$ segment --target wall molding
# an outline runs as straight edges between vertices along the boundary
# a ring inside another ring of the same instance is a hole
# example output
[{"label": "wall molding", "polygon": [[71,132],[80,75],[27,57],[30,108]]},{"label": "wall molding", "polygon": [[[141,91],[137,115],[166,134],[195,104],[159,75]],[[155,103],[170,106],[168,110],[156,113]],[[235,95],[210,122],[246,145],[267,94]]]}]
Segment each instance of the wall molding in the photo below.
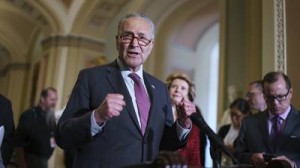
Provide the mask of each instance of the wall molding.
[{"label": "wall molding", "polygon": [[0,71],[0,77],[2,77],[6,75],[9,71],[16,70],[21,70],[26,71],[30,69],[30,64],[28,63],[18,62],[14,62],[16,63],[12,63],[5,66],[6,67],[1,70]]},{"label": "wall molding", "polygon": [[281,71],[285,73],[287,72],[286,61],[287,56],[286,55],[286,21],[285,4],[285,0],[275,0],[274,7],[274,13],[275,17],[274,18],[275,30],[274,34],[275,40],[274,39],[275,45],[275,67],[276,71]]},{"label": "wall molding", "polygon": [[44,50],[47,50],[52,47],[71,47],[84,48],[91,49],[96,51],[103,52],[105,46],[105,42],[97,39],[93,39],[88,37],[71,35],[53,35],[48,37],[42,41],[42,46]]}]

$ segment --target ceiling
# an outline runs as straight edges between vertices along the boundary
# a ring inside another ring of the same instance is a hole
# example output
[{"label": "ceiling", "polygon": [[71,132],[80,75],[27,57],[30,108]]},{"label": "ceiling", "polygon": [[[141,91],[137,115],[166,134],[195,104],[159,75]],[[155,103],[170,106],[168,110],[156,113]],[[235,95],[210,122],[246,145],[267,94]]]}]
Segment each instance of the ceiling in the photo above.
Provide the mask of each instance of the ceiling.
[{"label": "ceiling", "polygon": [[[125,0],[0,0],[0,73],[4,71],[10,63],[27,63],[31,61],[32,51],[36,46],[38,39],[42,39],[54,34],[64,35],[71,34],[87,37],[98,40],[106,39],[107,35],[111,28],[112,22],[118,18],[123,13],[138,11],[142,12],[151,17],[158,26],[164,22],[168,22],[169,15],[176,14],[176,10],[183,6],[183,4],[189,4],[193,6],[193,3],[197,3],[200,1],[188,0],[183,0],[179,1],[167,0],[162,1],[158,0],[133,0],[129,1]],[[211,24],[216,18],[212,17],[204,20],[202,16],[197,22],[202,21],[202,27],[200,26],[196,36],[200,35],[199,31],[205,31],[207,24]],[[187,26],[180,30],[184,36],[192,29],[189,28],[194,26],[191,21],[186,20]],[[208,14],[212,12],[213,8],[210,7],[206,10],[195,12],[195,16]],[[188,39],[179,37],[177,41],[183,45],[190,45]],[[203,23],[203,21],[208,23]]]}]

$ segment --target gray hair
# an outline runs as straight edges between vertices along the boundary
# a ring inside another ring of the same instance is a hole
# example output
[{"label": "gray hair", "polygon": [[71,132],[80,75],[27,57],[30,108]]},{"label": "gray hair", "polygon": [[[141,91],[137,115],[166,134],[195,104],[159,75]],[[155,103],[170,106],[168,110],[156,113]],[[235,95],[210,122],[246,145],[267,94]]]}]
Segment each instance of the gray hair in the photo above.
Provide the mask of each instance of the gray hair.
[{"label": "gray hair", "polygon": [[118,24],[118,34],[120,30],[123,23],[126,19],[133,18],[135,17],[142,18],[147,21],[150,26],[152,31],[152,36],[154,40],[155,34],[155,26],[152,20],[143,14],[139,13],[131,13],[129,14],[128,14],[121,18]]}]

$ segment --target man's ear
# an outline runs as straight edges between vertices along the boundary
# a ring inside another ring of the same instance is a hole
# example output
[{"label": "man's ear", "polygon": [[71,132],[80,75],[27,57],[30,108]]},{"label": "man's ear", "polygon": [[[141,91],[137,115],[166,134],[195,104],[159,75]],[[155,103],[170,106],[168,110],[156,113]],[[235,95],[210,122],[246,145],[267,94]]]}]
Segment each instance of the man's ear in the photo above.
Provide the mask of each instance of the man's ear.
[{"label": "man's ear", "polygon": [[154,46],[154,41],[151,41],[149,45],[147,46],[150,47],[150,54]]},{"label": "man's ear", "polygon": [[155,42],[153,39],[151,42],[152,48],[154,46]]},{"label": "man's ear", "polygon": [[290,94],[292,98],[293,92],[293,88],[290,88]]}]

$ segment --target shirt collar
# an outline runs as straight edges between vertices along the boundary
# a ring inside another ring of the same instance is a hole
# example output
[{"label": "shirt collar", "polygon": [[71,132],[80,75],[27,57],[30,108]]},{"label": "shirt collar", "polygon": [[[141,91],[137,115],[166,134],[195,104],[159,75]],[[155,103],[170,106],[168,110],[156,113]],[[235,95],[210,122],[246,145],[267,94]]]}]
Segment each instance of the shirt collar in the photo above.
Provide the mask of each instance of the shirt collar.
[{"label": "shirt collar", "polygon": [[[290,112],[291,108],[291,106],[289,106],[285,112],[279,115],[280,118],[284,120],[286,120],[287,117]],[[274,113],[273,115],[269,110],[268,112],[269,116],[269,120],[270,120],[274,117]]]},{"label": "shirt collar", "polygon": [[[129,74],[132,73],[134,73],[128,69],[119,58],[118,56],[117,58],[117,63],[121,71],[122,75],[128,77]],[[143,82],[143,66],[142,64],[138,71],[134,72],[135,73],[142,79]]]}]

